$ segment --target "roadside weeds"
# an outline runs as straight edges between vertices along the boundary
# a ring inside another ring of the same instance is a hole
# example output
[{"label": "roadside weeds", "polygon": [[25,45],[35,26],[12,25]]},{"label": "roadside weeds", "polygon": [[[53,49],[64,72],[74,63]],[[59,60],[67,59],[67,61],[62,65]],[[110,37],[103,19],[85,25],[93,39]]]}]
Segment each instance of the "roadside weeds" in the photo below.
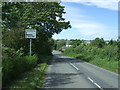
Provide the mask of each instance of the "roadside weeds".
[{"label": "roadside weeds", "polygon": [[13,80],[10,84],[5,87],[3,87],[4,90],[8,90],[19,89],[26,89],[35,90],[39,88],[42,88],[42,85],[44,81],[45,76],[45,72],[47,68],[48,65],[52,59],[52,55],[50,59],[50,57],[49,55],[49,59],[47,56],[46,61],[48,62],[40,63],[35,67],[32,69],[28,71],[23,73],[24,74],[19,75],[21,76],[15,80]]}]

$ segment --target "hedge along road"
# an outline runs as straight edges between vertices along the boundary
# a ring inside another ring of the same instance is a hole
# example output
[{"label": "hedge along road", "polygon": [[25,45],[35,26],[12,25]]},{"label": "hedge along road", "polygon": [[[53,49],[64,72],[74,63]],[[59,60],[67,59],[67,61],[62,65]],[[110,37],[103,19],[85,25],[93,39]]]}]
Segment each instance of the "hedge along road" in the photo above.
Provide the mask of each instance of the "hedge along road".
[{"label": "hedge along road", "polygon": [[74,58],[63,56],[59,56],[60,52],[56,51],[53,51],[54,56],[52,62],[48,67],[46,74],[46,76],[45,80],[43,84],[43,88],[89,88],[93,89],[93,88],[97,90],[103,90],[107,89],[107,90],[111,89],[118,90],[118,77],[119,75],[117,74],[106,70],[93,65],[80,60],[78,60]]}]

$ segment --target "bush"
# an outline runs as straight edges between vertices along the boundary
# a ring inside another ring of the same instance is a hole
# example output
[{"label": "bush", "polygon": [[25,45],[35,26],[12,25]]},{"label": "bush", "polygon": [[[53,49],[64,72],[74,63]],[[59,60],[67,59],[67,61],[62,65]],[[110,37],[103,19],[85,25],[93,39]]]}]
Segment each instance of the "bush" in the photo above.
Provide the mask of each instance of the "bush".
[{"label": "bush", "polygon": [[83,59],[85,57],[81,54],[79,54],[75,57],[78,59]]},{"label": "bush", "polygon": [[92,59],[97,55],[97,56],[103,58],[101,59],[108,58],[108,60],[118,60],[118,51],[117,53],[118,49],[117,46],[107,45],[102,48],[99,48],[95,46],[91,46],[87,45],[89,46],[83,46],[82,45],[75,47],[71,47],[69,48],[64,51],[63,55],[67,55],[72,56],[77,58],[82,59],[86,61],[88,61]]},{"label": "bush", "polygon": [[88,55],[89,56],[86,56],[82,59],[87,62],[88,62],[92,60],[93,59],[92,56]]},{"label": "bush", "polygon": [[93,59],[92,58],[90,55],[88,55],[78,54],[76,58],[79,59],[83,60],[87,62],[88,62]]},{"label": "bush", "polygon": [[64,51],[64,54],[74,53],[74,48],[72,47],[69,48]]},{"label": "bush", "polygon": [[41,59],[38,59],[38,63],[47,63],[47,64],[51,63],[52,55],[46,55],[45,54],[37,56]]},{"label": "bush", "polygon": [[6,47],[2,47],[2,51],[3,55],[2,53],[4,59],[6,57],[12,58],[18,56],[23,56],[23,49],[21,47],[19,50],[15,51],[14,49]]},{"label": "bush", "polygon": [[81,45],[69,48],[64,51],[62,55],[73,57],[78,58],[76,59],[80,59],[87,62],[94,64],[107,69],[118,73],[118,70],[116,69],[119,69],[117,65],[118,61],[120,61],[120,44],[118,41],[118,46],[116,45],[117,46],[113,45],[111,45],[107,44],[103,46],[105,47],[98,47],[94,45],[93,46],[89,45],[83,46],[85,45]]},{"label": "bush", "polygon": [[19,74],[23,73],[23,72],[28,70],[34,67],[37,63],[37,58],[34,54],[34,56],[27,56],[21,57],[19,56],[12,58],[7,57],[3,58],[3,63],[2,68],[3,66],[2,73],[3,81],[3,85],[9,82],[10,82],[10,80],[18,77],[19,75]]},{"label": "bush", "polygon": [[76,54],[79,54],[83,52],[84,50],[83,51],[84,47],[84,46],[79,46],[75,48],[74,51]]}]

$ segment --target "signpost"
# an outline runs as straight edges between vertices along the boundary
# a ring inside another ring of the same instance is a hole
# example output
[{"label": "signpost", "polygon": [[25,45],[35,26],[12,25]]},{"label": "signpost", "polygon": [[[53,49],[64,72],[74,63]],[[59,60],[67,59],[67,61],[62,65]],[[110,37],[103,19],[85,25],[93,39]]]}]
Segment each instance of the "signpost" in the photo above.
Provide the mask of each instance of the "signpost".
[{"label": "signpost", "polygon": [[30,40],[30,57],[31,55],[31,49],[32,43],[32,39],[35,39],[36,37],[36,30],[34,29],[26,29],[25,32],[25,38],[29,38]]}]

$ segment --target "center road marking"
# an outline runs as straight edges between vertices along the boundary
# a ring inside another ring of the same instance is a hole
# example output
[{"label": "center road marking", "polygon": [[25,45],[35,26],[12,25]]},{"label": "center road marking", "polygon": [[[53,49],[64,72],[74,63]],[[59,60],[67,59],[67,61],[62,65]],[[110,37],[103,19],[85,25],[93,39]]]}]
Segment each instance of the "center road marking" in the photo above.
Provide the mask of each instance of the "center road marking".
[{"label": "center road marking", "polygon": [[69,64],[71,65],[77,70],[79,70],[76,66],[71,63]]},{"label": "center road marking", "polygon": [[105,89],[101,88],[101,86],[96,83],[89,77],[88,78],[89,80],[100,89],[103,90]]},{"label": "center road marking", "polygon": [[[100,89],[103,90],[105,89],[101,88],[101,86],[96,83],[89,77],[88,76],[88,80],[89,80]],[[70,65],[71,65],[77,70],[79,70],[74,64],[70,63]]]}]

